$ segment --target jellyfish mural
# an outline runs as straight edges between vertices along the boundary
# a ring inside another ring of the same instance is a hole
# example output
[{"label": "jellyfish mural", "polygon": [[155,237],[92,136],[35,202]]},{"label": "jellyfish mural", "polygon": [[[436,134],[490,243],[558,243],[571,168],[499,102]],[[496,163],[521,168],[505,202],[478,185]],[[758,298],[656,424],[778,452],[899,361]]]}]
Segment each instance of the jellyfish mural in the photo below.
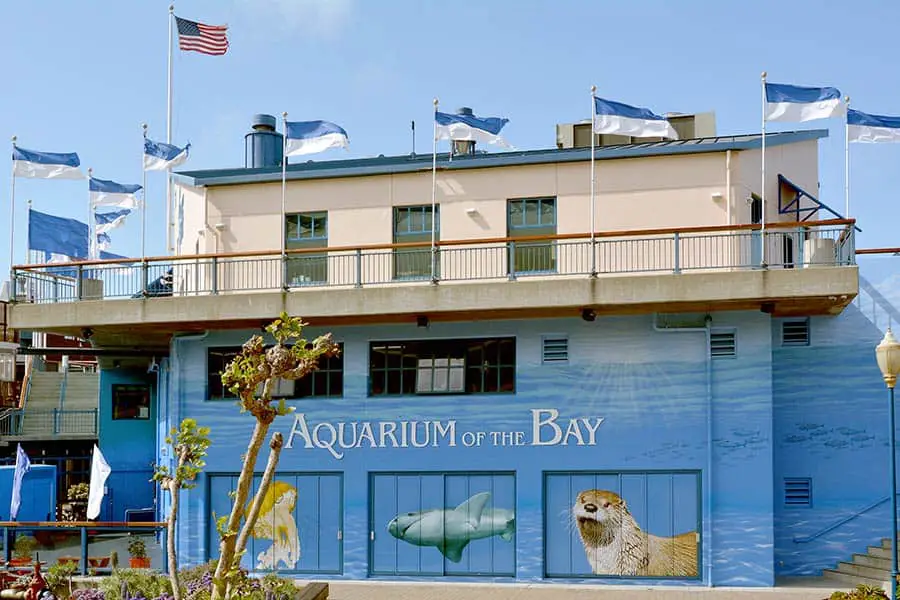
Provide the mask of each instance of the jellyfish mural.
[{"label": "jellyfish mural", "polygon": [[297,491],[295,487],[283,481],[273,481],[262,502],[258,519],[252,531],[252,536],[258,540],[265,539],[273,542],[269,548],[257,555],[257,570],[273,570],[279,568],[280,563],[286,570],[294,570],[300,558],[300,542],[298,529],[293,513],[297,500]]}]

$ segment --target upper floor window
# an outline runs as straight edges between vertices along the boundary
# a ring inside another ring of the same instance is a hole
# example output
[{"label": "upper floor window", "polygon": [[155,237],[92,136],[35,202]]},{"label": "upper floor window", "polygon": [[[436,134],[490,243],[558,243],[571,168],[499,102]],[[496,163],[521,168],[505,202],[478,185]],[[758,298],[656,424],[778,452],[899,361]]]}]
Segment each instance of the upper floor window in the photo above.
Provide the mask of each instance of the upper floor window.
[{"label": "upper floor window", "polygon": [[327,212],[314,212],[306,213],[290,214],[286,215],[286,240],[289,242],[295,242],[321,240],[327,241],[328,237],[328,221]]},{"label": "upper floor window", "polygon": [[[432,235],[432,225],[434,226],[436,239],[439,239],[440,221],[440,215],[439,206],[435,206],[434,214],[430,205],[394,207],[394,226],[393,237],[394,243],[413,243],[422,244],[414,247],[398,248],[394,250],[394,279],[418,279],[431,277],[432,269],[432,256],[430,244]],[[435,255],[435,275],[439,277],[439,255]]]},{"label": "upper floor window", "polygon": [[556,233],[556,210],[554,198],[538,198],[534,199],[524,199],[508,200],[508,220],[510,230],[533,229],[552,229],[552,233]]},{"label": "upper floor window", "polygon": [[310,249],[327,248],[328,244],[328,217],[327,212],[311,212],[285,215],[286,236],[285,243],[287,250],[297,250],[303,252],[294,252],[289,255],[286,267],[287,282],[290,286],[319,285],[328,282],[328,255],[324,252],[311,252]]},{"label": "upper floor window", "polygon": [[[544,236],[552,236],[557,233],[556,220],[556,198],[529,198],[508,200],[508,237],[513,238]],[[556,244],[552,241],[527,241],[517,242],[513,240],[509,255],[509,269],[516,273],[543,273],[556,271]]]},{"label": "upper floor window", "polygon": [[[341,397],[343,393],[344,367],[343,354],[343,344],[339,344],[340,354],[335,357],[321,357],[317,369],[300,380],[282,380],[278,382],[272,395],[273,397],[294,398],[321,397]],[[237,397],[223,387],[221,380],[221,374],[232,359],[240,353],[241,347],[209,347],[207,353],[208,388],[207,397],[211,400],[233,399]]]},{"label": "upper floor window", "polygon": [[370,343],[370,396],[390,395],[497,393],[515,393],[516,352],[515,338],[494,338],[374,342]]},{"label": "upper floor window", "polygon": [[[431,205],[416,206],[395,207],[394,212],[394,234],[396,238],[411,235],[420,235],[427,234],[430,238],[432,226],[432,209]],[[439,206],[435,206],[437,219],[434,224],[436,232],[440,230],[439,210]]]}]

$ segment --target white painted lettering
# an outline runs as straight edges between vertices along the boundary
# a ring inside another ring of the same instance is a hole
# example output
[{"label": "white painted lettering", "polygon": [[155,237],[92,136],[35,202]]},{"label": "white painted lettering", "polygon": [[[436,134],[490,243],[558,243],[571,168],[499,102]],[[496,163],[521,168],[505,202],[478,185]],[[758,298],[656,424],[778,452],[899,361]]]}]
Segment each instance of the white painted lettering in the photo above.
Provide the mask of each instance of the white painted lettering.
[{"label": "white painted lettering", "polygon": [[[555,423],[559,415],[559,411],[555,409],[531,409],[533,426],[532,445],[544,446],[545,445],[558,445],[563,435],[561,428]],[[553,437],[547,441],[543,441],[541,434],[542,429],[545,425],[553,431]],[[546,414],[549,418],[542,418]]]}]

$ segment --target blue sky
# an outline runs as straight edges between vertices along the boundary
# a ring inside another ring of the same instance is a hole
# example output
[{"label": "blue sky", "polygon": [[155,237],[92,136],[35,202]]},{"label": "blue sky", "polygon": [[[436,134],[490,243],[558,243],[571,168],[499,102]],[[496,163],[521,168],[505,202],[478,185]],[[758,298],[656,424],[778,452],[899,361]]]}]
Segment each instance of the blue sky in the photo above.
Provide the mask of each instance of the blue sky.
[{"label": "blue sky", "polygon": [[[510,118],[504,135],[521,150],[554,146],[556,124],[590,117],[589,85],[598,85],[598,95],[663,112],[715,110],[720,135],[760,131],[760,72],[766,69],[772,82],[837,86],[860,111],[900,115],[900,80],[886,66],[897,56],[897,40],[874,23],[900,21],[900,4],[880,0],[818,1],[628,0],[272,0],[184,0],[176,3],[176,15],[213,24],[228,23],[231,48],[223,58],[175,51],[174,143],[192,142],[191,169],[241,166],[244,137],[252,114],[289,112],[291,120],[328,119],[345,126],[351,138],[351,152],[332,151],[320,158],[408,153],[411,147],[410,120],[417,120],[419,153],[430,149],[431,99],[438,96],[444,109],[471,105],[477,114]],[[92,167],[96,177],[132,184],[141,182],[141,122],[149,123],[152,138],[165,139],[168,1],[36,0],[0,5],[0,50],[6,59],[0,103],[0,133],[26,149],[79,152],[84,168]],[[852,145],[852,211],[863,230],[858,247],[899,246],[900,144]],[[16,263],[25,259],[26,200],[33,199],[35,209],[85,221],[88,213],[86,182],[16,180]],[[832,136],[820,143],[820,199],[843,211],[843,123],[833,120],[796,125],[772,123],[769,130],[829,127]],[[148,173],[148,255],[164,254],[164,181],[161,173]],[[112,235],[115,254],[140,255],[140,218],[137,214]],[[0,230],[8,231],[8,191],[0,216]],[[3,245],[1,269],[9,262]]]}]

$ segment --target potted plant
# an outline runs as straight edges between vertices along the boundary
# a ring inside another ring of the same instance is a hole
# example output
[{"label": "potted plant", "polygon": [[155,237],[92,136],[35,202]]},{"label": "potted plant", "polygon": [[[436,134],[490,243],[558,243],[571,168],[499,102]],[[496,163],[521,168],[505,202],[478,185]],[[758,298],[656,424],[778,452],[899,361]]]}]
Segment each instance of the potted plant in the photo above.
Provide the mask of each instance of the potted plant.
[{"label": "potted plant", "polygon": [[130,567],[134,569],[145,569],[150,568],[150,560],[147,556],[145,542],[138,537],[131,537],[128,543],[127,547],[130,557]]},{"label": "potted plant", "polygon": [[67,498],[69,502],[63,505],[62,510],[64,516],[64,520],[71,521],[86,521],[86,515],[87,503],[89,496],[89,485],[86,483],[80,483],[69,486],[67,490]]},{"label": "potted plant", "polygon": [[24,535],[18,535],[15,540],[13,547],[13,556],[9,563],[11,567],[16,566],[22,566],[29,565],[32,561],[34,552],[38,547],[37,541],[32,537]]}]

